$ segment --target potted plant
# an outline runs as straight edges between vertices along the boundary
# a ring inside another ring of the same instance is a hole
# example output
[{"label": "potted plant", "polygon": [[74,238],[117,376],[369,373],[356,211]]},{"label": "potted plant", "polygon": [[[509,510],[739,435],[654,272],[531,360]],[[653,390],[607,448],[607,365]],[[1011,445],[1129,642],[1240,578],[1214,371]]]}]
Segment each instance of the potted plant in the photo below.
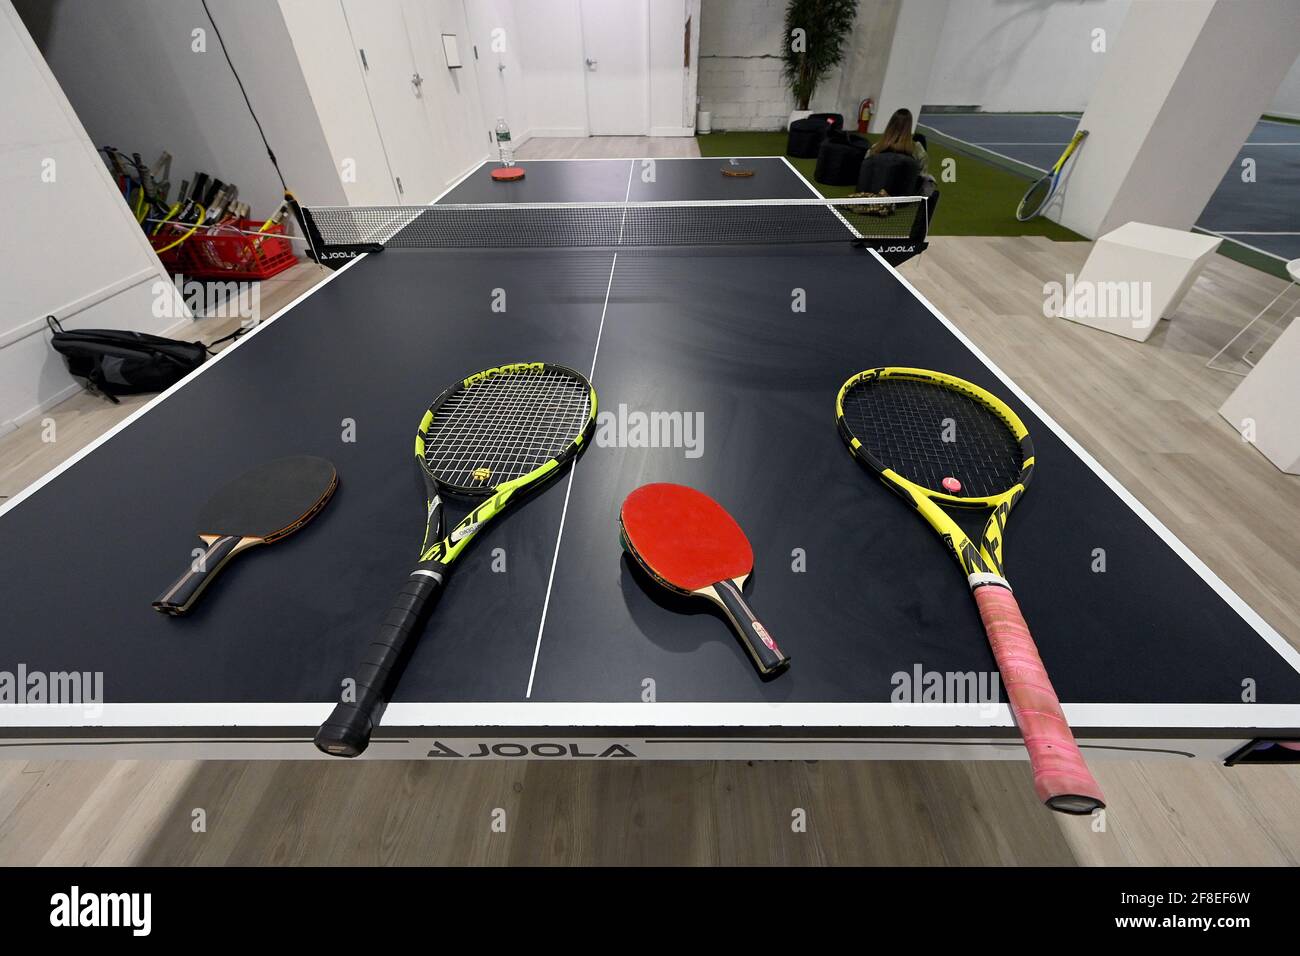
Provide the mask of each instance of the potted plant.
[{"label": "potted plant", "polygon": [[819,83],[829,71],[843,60],[845,41],[852,31],[857,16],[858,0],[789,0],[786,8],[784,41],[782,55],[784,63],[783,74],[795,99],[796,109],[790,113],[789,122],[810,115],[809,103]]}]

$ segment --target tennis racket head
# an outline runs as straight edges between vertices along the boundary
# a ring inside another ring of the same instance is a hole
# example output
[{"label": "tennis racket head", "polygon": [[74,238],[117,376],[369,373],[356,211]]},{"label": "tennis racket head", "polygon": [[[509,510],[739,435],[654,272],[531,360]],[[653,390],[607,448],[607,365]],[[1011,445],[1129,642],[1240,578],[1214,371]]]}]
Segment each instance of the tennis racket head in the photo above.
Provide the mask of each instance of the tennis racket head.
[{"label": "tennis racket head", "polygon": [[1036,181],[1023,196],[1018,206],[1016,214],[1018,221],[1029,221],[1037,216],[1050,198],[1054,190],[1056,175],[1050,172]]},{"label": "tennis racket head", "polygon": [[1013,410],[992,393],[972,383],[945,373],[906,367],[880,367],[861,372],[847,379],[837,396],[836,411],[839,429],[854,455],[893,484],[902,481],[937,503],[963,508],[990,508],[1026,489],[1033,475],[1034,448],[1026,427]]},{"label": "tennis racket head", "polygon": [[523,487],[553,474],[582,448],[594,426],[597,408],[596,393],[586,377],[570,368],[539,362],[520,362],[484,369],[465,378],[440,393],[422,418],[415,442],[415,455],[426,476],[440,492],[471,498],[489,497],[504,489]]},{"label": "tennis racket head", "polygon": [[[877,473],[889,488],[911,502],[944,540],[967,575],[1003,575],[1003,533],[1007,516],[1030,482],[1034,464],[1034,446],[1022,421],[1003,401],[977,385],[946,373],[908,367],[883,367],[862,371],[845,382],[836,399],[837,424],[853,455]],[[984,534],[974,542],[942,508],[992,509]]]}]

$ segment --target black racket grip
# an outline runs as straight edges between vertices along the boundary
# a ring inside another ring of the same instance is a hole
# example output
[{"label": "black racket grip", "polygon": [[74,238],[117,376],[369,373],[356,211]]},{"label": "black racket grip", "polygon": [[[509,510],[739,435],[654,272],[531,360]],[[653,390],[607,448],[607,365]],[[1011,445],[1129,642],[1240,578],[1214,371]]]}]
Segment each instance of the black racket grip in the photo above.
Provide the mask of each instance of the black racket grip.
[{"label": "black racket grip", "polygon": [[389,698],[399,679],[425,614],[443,588],[445,572],[419,569],[410,576],[387,613],[376,637],[370,645],[354,676],[356,687],[356,702],[340,701],[318,731],[313,741],[318,749],[331,756],[356,757],[367,749],[374,728],[380,720]]},{"label": "black racket grip", "polygon": [[739,589],[733,581],[727,580],[714,585],[714,591],[718,596],[725,612],[763,678],[773,677],[784,671],[790,663],[790,658],[783,653],[744,599]]},{"label": "black racket grip", "polygon": [[169,588],[152,603],[152,607],[161,613],[177,616],[186,614],[208,583],[232,556],[241,540],[240,536],[228,535],[218,539],[210,545],[202,557],[197,561]]}]

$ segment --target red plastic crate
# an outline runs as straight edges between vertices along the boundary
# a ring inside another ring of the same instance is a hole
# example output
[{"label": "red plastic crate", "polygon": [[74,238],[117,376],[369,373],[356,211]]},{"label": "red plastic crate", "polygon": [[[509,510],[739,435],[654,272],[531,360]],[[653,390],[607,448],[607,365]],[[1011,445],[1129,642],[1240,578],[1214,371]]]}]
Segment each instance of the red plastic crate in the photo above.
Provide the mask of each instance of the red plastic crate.
[{"label": "red plastic crate", "polygon": [[263,222],[245,219],[233,223],[228,227],[217,227],[217,232],[202,227],[182,244],[182,272],[197,279],[222,280],[260,280],[269,278],[289,268],[297,262],[290,243],[283,235],[284,224],[277,224],[255,236]]},{"label": "red plastic crate", "polygon": [[175,245],[165,251],[160,251],[174,242],[183,231],[175,231],[169,226],[165,226],[158,234],[148,236],[150,243],[163,265],[169,273],[173,274],[184,271],[188,268],[188,258],[185,252],[185,242]]}]

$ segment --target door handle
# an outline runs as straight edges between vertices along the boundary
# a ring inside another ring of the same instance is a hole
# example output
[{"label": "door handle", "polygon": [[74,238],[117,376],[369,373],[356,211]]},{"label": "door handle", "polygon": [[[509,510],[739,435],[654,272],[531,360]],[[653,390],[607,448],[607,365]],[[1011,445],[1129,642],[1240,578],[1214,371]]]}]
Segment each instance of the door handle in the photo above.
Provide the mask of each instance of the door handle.
[{"label": "door handle", "polygon": [[596,69],[598,61],[593,58],[586,58],[585,62],[587,66],[588,70],[593,71]]}]

